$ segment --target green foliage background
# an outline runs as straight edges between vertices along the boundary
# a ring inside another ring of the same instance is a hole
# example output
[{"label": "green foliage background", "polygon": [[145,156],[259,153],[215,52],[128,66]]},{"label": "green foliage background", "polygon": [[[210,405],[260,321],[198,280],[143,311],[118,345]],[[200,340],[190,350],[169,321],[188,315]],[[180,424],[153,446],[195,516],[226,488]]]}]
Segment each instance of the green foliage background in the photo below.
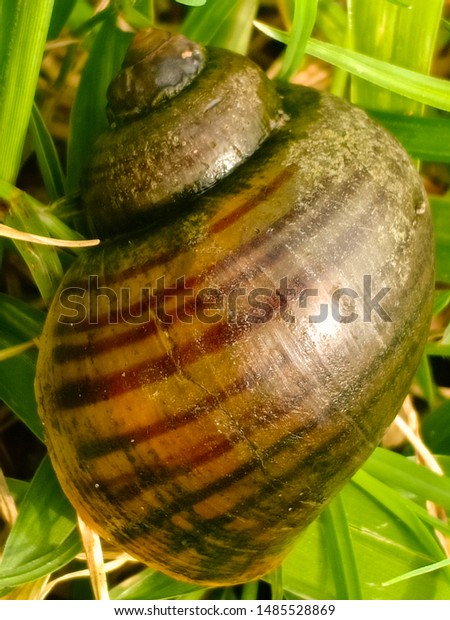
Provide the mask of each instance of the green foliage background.
[{"label": "green foliage background", "polygon": [[[395,135],[417,162],[422,159],[424,172],[439,164],[438,175],[445,189],[439,196],[430,196],[435,227],[436,259],[435,327],[413,385],[421,400],[423,438],[446,475],[441,476],[416,463],[407,447],[398,454],[380,447],[326,510],[303,534],[279,571],[264,580],[271,585],[273,598],[300,599],[450,599],[450,563],[435,531],[450,539],[450,526],[427,511],[427,500],[450,511],[450,399],[434,378],[432,360],[450,357],[450,328],[448,324],[450,297],[450,201],[446,181],[450,159],[450,85],[446,78],[429,77],[433,58],[450,43],[449,23],[445,20],[443,0],[299,0],[259,1],[255,0],[188,0],[177,5],[200,5],[188,10],[174,10],[177,20],[170,24],[197,41],[246,53],[256,29],[278,42],[279,79],[292,80],[308,55],[333,65],[330,91],[366,109]],[[96,5],[85,0],[0,0],[0,213],[4,224],[25,232],[63,239],[80,240],[84,229],[76,195],[89,147],[105,126],[105,90],[113,74],[117,71],[131,38],[130,30],[164,22],[162,16],[177,3],[146,0],[113,0]],[[4,544],[0,566],[0,595],[9,598],[45,598],[47,581],[84,566],[74,558],[83,550],[74,512],[61,490],[46,456],[31,481],[8,479],[4,499],[10,493],[19,507],[19,515]],[[9,239],[0,236],[0,262],[8,252],[22,258],[34,287],[34,295],[17,295],[6,286],[0,296],[0,398],[42,442],[42,427],[37,415],[33,387],[37,351],[35,346],[45,319],[45,310],[67,266],[75,259],[77,251]],[[64,51],[54,88],[62,88],[80,55],[87,56],[71,113],[69,138],[63,164],[40,110],[41,94],[37,86],[42,57],[50,53],[53,41],[60,41]],[[256,583],[208,591],[169,578],[150,569],[137,566],[130,577],[111,572],[110,597],[117,600],[175,598],[254,598],[271,589]],[[19,187],[18,174],[31,152],[35,152],[48,200],[42,202]],[[72,578],[64,596],[82,599],[92,595],[88,587],[77,588]],[[278,16],[269,23],[264,15]]]}]

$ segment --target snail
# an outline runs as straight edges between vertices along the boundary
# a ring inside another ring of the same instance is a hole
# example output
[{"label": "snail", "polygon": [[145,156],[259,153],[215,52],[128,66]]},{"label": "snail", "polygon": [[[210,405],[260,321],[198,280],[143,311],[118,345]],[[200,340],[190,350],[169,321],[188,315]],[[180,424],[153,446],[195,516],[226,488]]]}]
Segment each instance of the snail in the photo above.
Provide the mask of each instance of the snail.
[{"label": "snail", "polygon": [[139,560],[178,579],[209,585],[235,584],[263,576],[282,562],[297,538],[371,454],[406,396],[428,333],[433,287],[433,239],[429,208],[420,177],[397,141],[365,114],[340,98],[301,86],[275,84],[251,60],[228,51],[202,47],[178,36],[151,30],[137,33],[121,70],[109,88],[108,114],[112,126],[96,142],[83,182],[83,200],[89,221],[104,242],[82,253],[68,271],[53,302],[41,337],[36,382],[37,399],[52,462],[65,492],[82,517],[92,528]]}]

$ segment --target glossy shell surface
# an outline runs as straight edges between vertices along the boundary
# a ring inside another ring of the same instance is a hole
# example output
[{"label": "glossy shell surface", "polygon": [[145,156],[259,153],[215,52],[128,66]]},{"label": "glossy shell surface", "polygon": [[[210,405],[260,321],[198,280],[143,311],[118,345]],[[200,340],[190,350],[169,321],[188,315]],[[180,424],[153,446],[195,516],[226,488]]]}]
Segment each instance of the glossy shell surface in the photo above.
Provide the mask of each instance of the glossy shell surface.
[{"label": "glossy shell surface", "polygon": [[[246,58],[225,50],[208,49],[208,62],[196,79],[173,99],[158,107],[147,116],[105,132],[96,142],[86,176],[83,197],[93,229],[102,236],[114,236],[157,217],[164,219],[190,196],[206,190],[226,175],[253,153],[278,125],[283,123],[283,113],[274,86],[257,65]],[[150,208],[154,211],[149,219]]]},{"label": "glossy shell surface", "polygon": [[272,134],[249,159],[207,192],[191,199],[156,226],[106,242],[79,258],[66,276],[51,308],[41,341],[36,388],[52,461],[65,491],[82,516],[98,532],[144,562],[175,577],[204,584],[232,584],[263,576],[283,559],[299,532],[312,521],[370,454],[401,405],[419,360],[428,331],[433,280],[432,235],[429,209],[419,177],[399,144],[360,112],[341,100],[299,86],[282,90],[283,106],[291,120]]}]

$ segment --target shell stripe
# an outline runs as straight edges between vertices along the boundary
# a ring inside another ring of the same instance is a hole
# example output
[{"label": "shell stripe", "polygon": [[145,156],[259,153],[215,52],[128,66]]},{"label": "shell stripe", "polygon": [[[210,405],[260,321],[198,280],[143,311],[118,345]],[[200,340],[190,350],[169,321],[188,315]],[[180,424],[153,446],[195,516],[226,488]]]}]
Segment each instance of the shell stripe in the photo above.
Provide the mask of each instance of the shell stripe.
[{"label": "shell stripe", "polygon": [[[253,458],[238,467],[231,473],[221,477],[201,489],[183,497],[183,504],[176,500],[169,505],[170,510],[154,508],[148,513],[145,528],[149,527],[150,521],[153,527],[161,527],[164,519],[187,510],[230,487],[261,467],[262,463],[267,462],[269,466],[274,457],[284,451],[295,448],[296,456],[287,460],[295,464],[283,476],[269,479],[265,485],[255,489],[255,493],[234,507],[232,517],[225,514],[208,521],[222,524],[233,519],[238,514],[244,514],[263,499],[274,494],[277,485],[282,486],[296,477],[308,463],[320,463],[322,468],[330,454],[334,460],[338,457],[329,448],[334,444],[341,447],[343,461],[347,459],[350,448],[357,452],[355,442],[363,450],[368,441],[361,428],[355,424],[354,432],[349,434],[349,427],[346,423],[331,436],[325,431],[325,426],[315,419],[303,423],[263,450]],[[173,469],[163,475],[159,472],[147,472],[140,480],[140,485],[125,485],[125,476],[122,480],[110,479],[103,481],[110,488],[102,490],[113,502],[119,499],[126,502],[136,497],[147,487],[162,483],[167,484],[171,478],[175,490],[177,471]],[[293,444],[292,439],[306,433],[314,435],[314,451],[300,457],[297,443]],[[358,384],[364,385],[366,380],[378,366],[384,355],[380,353],[359,379]],[[374,393],[371,401],[373,407],[380,400],[395,380],[396,372],[389,384],[381,387]],[[289,505],[294,508],[306,501],[298,489],[298,500]],[[323,416],[330,421],[330,430],[333,426],[332,407]],[[394,350],[402,342],[399,336],[391,345]],[[135,535],[140,536],[140,525],[134,525]],[[416,354],[416,346],[410,346],[410,355]],[[198,522],[199,515],[193,513],[192,518]],[[130,537],[132,531],[127,529],[126,537]],[[217,458],[218,453],[214,452],[212,459]],[[343,403],[339,403],[336,407],[340,408]],[[163,527],[167,528],[169,524],[165,523]],[[319,462],[319,456],[324,460]],[[115,489],[114,494],[109,489]],[[275,412],[275,416],[281,412]],[[201,458],[205,463],[205,457]],[[121,482],[121,486],[116,485]]]},{"label": "shell stripe", "polygon": [[[145,516],[142,523],[132,523],[122,529],[122,533],[127,539],[142,534],[142,530],[162,527],[166,528],[168,519],[179,513],[189,511],[193,522],[207,522],[208,526],[217,525],[222,525],[246,514],[263,501],[272,498],[278,491],[294,479],[298,479],[300,472],[311,464],[317,463],[319,459],[329,454],[330,448],[338,446],[343,455],[347,453],[349,446],[345,438],[348,432],[346,428],[335,431],[332,435],[324,433],[323,441],[319,444],[315,444],[314,450],[306,454],[301,458],[291,458],[288,462],[293,466],[285,468],[285,473],[276,479],[268,478],[243,500],[233,507],[232,514],[221,514],[211,519],[201,518],[195,512],[195,507],[213,496],[226,490],[231,493],[230,487],[242,480],[261,466],[261,461],[269,462],[283,451],[298,450],[298,445],[294,448],[289,436],[265,449],[258,458],[253,459],[237,468],[232,474],[218,479],[199,490],[191,493],[184,493],[182,498],[177,497],[174,501],[166,504],[163,509],[158,508],[149,510]],[[297,433],[314,430],[318,426],[318,421],[312,421],[307,425],[299,425]],[[277,507],[276,514],[271,517],[270,504],[264,512],[267,525],[273,519],[279,519],[279,507]],[[304,488],[296,485],[295,492],[298,504],[302,504],[308,499],[301,495]],[[335,463],[339,455],[334,455]]]},{"label": "shell stripe", "polygon": [[[207,284],[206,279],[213,271],[217,271],[232,260],[247,258],[256,249],[261,252],[261,257],[256,267],[251,270],[247,269],[237,275],[233,275],[228,282],[222,284],[220,289],[223,294],[229,293],[236,285],[236,281],[243,283],[249,281],[262,271],[263,266],[271,266],[285,258],[289,251],[289,247],[284,238],[278,245],[270,248],[270,244],[274,241],[269,237],[262,237],[258,236],[252,238],[248,243],[232,254],[227,256],[200,274],[191,277],[178,285],[174,283],[169,287],[172,293],[176,294],[181,288],[199,290]],[[53,359],[55,364],[63,364],[73,360],[80,359],[123,347],[157,334],[156,318],[152,321],[135,326],[122,333],[95,339],[95,346],[91,348],[86,344],[60,344],[55,346],[53,352]],[[135,303],[126,316],[120,315],[118,322],[126,321],[128,316],[136,316],[139,311],[149,310],[155,306],[155,300],[149,296]],[[194,308],[197,300],[192,300],[183,306],[178,306],[166,312],[173,320],[172,325],[176,323],[180,315],[180,310],[184,310],[188,315]],[[288,223],[294,215],[292,211],[275,223],[273,227],[277,231]],[[350,226],[345,233],[336,239],[336,246],[345,242],[344,235],[354,237],[357,231],[350,231]],[[98,327],[107,326],[110,319],[109,314],[104,314],[98,318]],[[321,218],[329,218],[334,210],[333,203],[328,203],[329,208],[322,211]],[[301,277],[294,278],[297,288],[302,290],[307,286]],[[82,328],[89,329],[89,323],[84,323]],[[348,185],[352,188],[352,181],[348,180]],[[77,333],[82,325],[76,325]],[[346,191],[347,187],[343,186],[341,191]],[[355,183],[353,188],[357,188],[359,184]],[[61,323],[57,330],[61,331]],[[333,252],[334,248],[329,251]]]},{"label": "shell stripe", "polygon": [[237,223],[243,216],[247,214],[255,208],[261,203],[265,201],[286,182],[292,178],[298,168],[294,165],[289,163],[283,170],[271,183],[261,189],[253,196],[246,200],[246,201],[224,217],[211,224],[209,229],[210,233],[215,234],[222,233],[232,225]]},{"label": "shell stripe", "polygon": [[135,445],[149,441],[163,435],[172,430],[180,429],[199,419],[209,412],[213,406],[223,402],[232,395],[236,395],[251,388],[256,381],[252,382],[239,378],[231,383],[222,391],[206,396],[190,408],[177,415],[134,429],[129,433],[125,433],[104,439],[97,438],[93,441],[85,441],[76,449],[80,460],[88,460],[95,459],[118,450],[123,450],[124,446],[130,445],[131,439]]},{"label": "shell stripe", "polygon": [[[217,227],[217,233],[224,233],[226,229],[235,224],[243,217],[256,208],[285,183],[294,176],[297,169],[295,165],[289,164],[271,181],[262,190],[258,188],[256,192],[239,204],[225,217],[212,224],[209,229]],[[112,286],[117,283],[122,284],[124,280],[144,274],[150,270],[161,265],[166,265],[179,254],[179,247],[175,245],[168,251],[160,252],[138,265],[134,265],[116,273],[112,274],[108,277],[108,285]],[[67,288],[75,288],[84,286],[84,282],[77,279],[66,283]],[[84,324],[79,324],[85,329],[90,329]],[[188,217],[196,214],[190,213],[185,215]],[[152,234],[153,230],[149,228],[149,234]],[[285,215],[289,216],[292,212],[290,211]],[[94,253],[99,252],[98,248]]]},{"label": "shell stripe", "polygon": [[[96,379],[75,380],[67,381],[55,390],[55,398],[62,408],[68,410],[86,406],[103,400],[107,400],[157,381],[163,376],[168,377],[182,370],[204,355],[216,352],[224,346],[236,341],[243,335],[249,331],[248,327],[244,327],[230,323],[222,323],[212,327],[197,340],[197,346],[193,346],[193,341],[189,341],[179,349],[179,361],[175,363],[173,356],[169,353],[156,359],[145,361],[135,365],[124,373],[120,371],[102,376]],[[255,323],[250,328],[255,329],[262,325]]]}]

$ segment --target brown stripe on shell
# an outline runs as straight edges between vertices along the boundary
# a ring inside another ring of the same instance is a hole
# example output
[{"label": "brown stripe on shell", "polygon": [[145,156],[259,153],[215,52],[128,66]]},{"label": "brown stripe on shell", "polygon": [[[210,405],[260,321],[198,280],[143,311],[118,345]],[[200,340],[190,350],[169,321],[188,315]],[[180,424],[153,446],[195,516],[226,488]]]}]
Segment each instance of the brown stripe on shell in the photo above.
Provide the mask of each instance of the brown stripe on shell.
[{"label": "brown stripe on shell", "polygon": [[[261,463],[265,462],[270,463],[272,458],[286,447],[291,447],[298,442],[298,436],[311,432],[316,429],[321,421],[317,419],[300,426],[291,432],[284,438],[262,451],[251,460],[237,468],[233,474],[226,476],[199,492],[191,494],[192,502],[180,504],[180,510],[188,505],[198,503],[217,493],[222,492],[229,486],[261,467]],[[166,479],[149,472],[139,476],[140,486],[131,485],[127,487],[121,486],[116,487],[115,480],[104,481],[105,485],[110,483],[115,492],[104,489],[105,494],[111,494],[110,501],[120,498],[125,501],[138,494],[149,484],[161,483],[178,473],[172,470],[168,474]],[[330,451],[331,444],[334,440],[340,445],[340,440],[338,434],[332,437],[323,435],[322,439],[324,443],[322,457],[327,456],[331,458],[332,450]],[[318,447],[315,452],[307,456],[307,460],[294,466],[292,473],[298,471],[309,458],[315,462],[317,467],[327,467],[325,458],[318,460]],[[364,374],[359,379],[358,383],[362,385],[384,358],[381,353],[366,370]],[[374,394],[371,401],[373,407],[385,393],[389,386],[381,386]],[[360,450],[368,440],[361,426],[354,426],[358,432]],[[262,497],[251,495],[243,506],[247,509],[251,509],[254,503]],[[332,411],[343,404],[335,405],[322,413],[323,418],[329,419],[331,425]],[[277,477],[278,481],[285,483],[290,479],[291,475],[288,471],[284,477]],[[344,421],[342,433],[348,435],[348,421]],[[400,344],[401,340],[399,336],[392,343],[393,350]],[[415,348],[412,344],[409,350],[411,355],[417,354]],[[348,444],[344,442],[344,452],[343,456],[347,456]],[[357,452],[353,438],[352,443],[353,449]],[[369,443],[374,443],[377,438],[372,438]],[[391,382],[395,382],[395,373]],[[225,521],[230,520],[225,514]],[[299,499],[300,504],[305,500]],[[321,445],[315,442],[316,447]],[[333,460],[337,455],[333,454]],[[172,514],[176,514],[176,508]],[[118,482],[123,484],[124,480]]]},{"label": "brown stripe on shell", "polygon": [[[289,452],[293,450],[298,454],[298,446],[293,443],[293,437],[299,433],[310,432],[319,425],[318,420],[311,420],[308,425],[301,425],[292,433],[283,439],[264,450],[256,457],[236,469],[233,474],[219,479],[198,491],[190,493],[184,493],[171,502],[167,502],[162,510],[150,508],[140,524],[129,524],[124,528],[123,533],[127,538],[142,534],[144,530],[149,530],[153,528],[166,528],[167,519],[176,514],[187,510],[195,513],[195,506],[216,495],[225,491],[232,492],[232,486],[258,470],[264,476],[261,466],[262,462],[270,465],[271,461],[283,451]],[[218,516],[211,520],[199,518],[198,515],[193,514],[193,525],[197,522],[213,523],[215,518],[223,526],[224,522],[229,522],[240,516],[244,516],[256,506],[259,513],[262,501],[270,498],[277,493],[279,489],[298,477],[302,469],[309,463],[320,464],[320,457],[328,455],[332,447],[338,445],[344,450],[348,450],[348,443],[342,440],[349,433],[345,427],[341,429],[334,429],[332,435],[326,434],[323,444],[315,444],[314,450],[310,452],[300,460],[292,458],[288,461],[293,465],[285,467],[284,473],[276,479],[266,478],[264,483],[252,493],[247,495],[240,505],[234,506],[232,514]],[[263,510],[268,526],[270,523],[270,501],[267,510]],[[299,495],[303,489],[299,485],[294,492]],[[278,519],[279,505],[276,509]],[[317,488],[313,491],[317,495]]]},{"label": "brown stripe on shell", "polygon": [[176,415],[163,419],[118,435],[104,439],[98,438],[84,442],[78,445],[77,450],[78,455],[81,460],[87,460],[94,459],[117,450],[121,450],[132,441],[135,445],[155,439],[171,430],[180,429],[208,413],[214,405],[223,401],[227,397],[238,394],[254,386],[247,379],[240,378],[227,385],[226,389],[215,394],[209,394],[189,408]]},{"label": "brown stripe on shell", "polygon": [[[221,283],[220,290],[223,294],[227,294],[236,286],[236,282],[245,283],[250,281],[266,267],[273,267],[291,252],[285,239],[271,248],[267,248],[281,233],[281,229],[291,222],[296,216],[295,211],[291,211],[274,223],[272,236],[258,235],[230,255],[228,255],[202,273],[188,277],[182,284],[173,283],[168,287],[173,295],[183,289],[199,290],[207,284],[206,278],[213,273],[218,272],[232,261],[238,262],[247,258],[256,249],[262,255],[253,269],[246,269],[237,274],[233,274],[227,282]],[[135,325],[119,335],[107,336],[95,339],[95,346],[88,351],[85,344],[59,344],[54,347],[54,363],[63,364],[75,359],[83,359],[87,354],[92,355],[116,349],[155,335],[158,331],[155,322],[159,319],[155,318],[151,321],[141,325]],[[143,311],[155,307],[155,300],[145,297],[134,304],[130,310],[130,315],[136,315],[139,310]],[[173,320],[172,326],[179,318],[181,308],[189,315],[197,303],[193,300],[183,306],[178,306],[166,312]],[[358,196],[360,185],[353,177],[340,185],[335,191],[349,194],[351,189],[354,195]],[[328,201],[325,209],[319,209],[314,219],[316,225],[328,219],[335,210],[333,201]],[[365,229],[354,230],[349,227],[336,240],[335,247],[343,247],[346,243],[346,237],[351,237],[353,241],[358,233],[365,234]],[[295,275],[296,288],[300,291],[308,287],[306,275]],[[107,326],[111,318],[107,314],[99,317],[96,327]],[[309,265],[309,271],[315,272],[316,265]],[[127,317],[120,315],[118,322],[126,321]],[[89,323],[83,323],[83,330],[89,329]],[[290,232],[286,230],[285,234],[289,238]],[[336,212],[335,217],[341,217],[340,213]],[[335,250],[332,246],[330,254]],[[108,278],[107,285],[111,284]]]},{"label": "brown stripe on shell", "polygon": [[222,233],[232,225],[238,222],[242,217],[250,212],[262,202],[266,200],[287,181],[291,179],[297,170],[297,166],[293,164],[288,164],[272,182],[258,191],[255,195],[248,199],[241,205],[221,219],[214,222],[209,229],[210,233],[215,234]]},{"label": "brown stripe on shell", "polygon": [[[242,217],[257,207],[285,183],[294,176],[296,169],[295,165],[289,164],[271,181],[267,185],[262,191],[258,186],[254,194],[247,198],[240,204],[225,218],[223,218],[211,226],[209,232],[215,234],[225,232],[227,228],[234,224]],[[115,274],[111,274],[108,278],[108,285],[111,286],[117,283],[121,284],[128,279],[145,273],[152,269],[161,265],[168,264],[179,253],[179,249],[176,245],[172,245],[171,250],[158,253],[145,261],[139,265],[135,265],[126,268]],[[85,282],[78,279],[70,281],[66,281],[66,288],[84,288]],[[80,327],[85,324],[81,324],[75,327]],[[148,233],[151,235],[151,228]],[[100,325],[104,323],[100,320]]]},{"label": "brown stripe on shell", "polygon": [[[106,400],[155,381],[181,371],[173,359],[172,355],[169,353],[155,360],[146,361],[128,369],[126,373],[119,371],[96,379],[90,378],[83,380],[72,380],[64,382],[56,391],[56,398],[61,407],[68,410],[89,405],[102,400]],[[213,353],[224,346],[232,343],[249,331],[250,326],[243,327],[232,323],[225,323],[212,326],[197,342],[198,348],[192,346],[192,342],[189,342],[180,349],[180,357],[181,367],[187,366],[202,356],[208,353]],[[251,328],[255,329],[260,325],[254,324]]]}]

